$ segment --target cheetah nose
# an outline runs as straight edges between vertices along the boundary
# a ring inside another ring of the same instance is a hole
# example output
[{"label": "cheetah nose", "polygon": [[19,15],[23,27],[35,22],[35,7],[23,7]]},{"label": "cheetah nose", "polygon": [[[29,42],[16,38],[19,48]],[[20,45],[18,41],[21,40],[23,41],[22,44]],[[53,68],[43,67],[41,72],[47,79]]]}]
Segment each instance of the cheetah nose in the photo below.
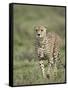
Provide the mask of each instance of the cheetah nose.
[{"label": "cheetah nose", "polygon": [[40,36],[40,34],[37,35]]}]

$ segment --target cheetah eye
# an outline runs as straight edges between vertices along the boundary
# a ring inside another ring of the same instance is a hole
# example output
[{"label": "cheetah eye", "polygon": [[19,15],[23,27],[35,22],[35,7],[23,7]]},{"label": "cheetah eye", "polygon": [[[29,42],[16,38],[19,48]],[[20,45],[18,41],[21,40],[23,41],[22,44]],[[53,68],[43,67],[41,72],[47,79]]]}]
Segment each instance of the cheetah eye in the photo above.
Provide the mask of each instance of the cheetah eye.
[{"label": "cheetah eye", "polygon": [[43,31],[43,29],[40,30]]},{"label": "cheetah eye", "polygon": [[36,33],[38,31],[36,28]]}]

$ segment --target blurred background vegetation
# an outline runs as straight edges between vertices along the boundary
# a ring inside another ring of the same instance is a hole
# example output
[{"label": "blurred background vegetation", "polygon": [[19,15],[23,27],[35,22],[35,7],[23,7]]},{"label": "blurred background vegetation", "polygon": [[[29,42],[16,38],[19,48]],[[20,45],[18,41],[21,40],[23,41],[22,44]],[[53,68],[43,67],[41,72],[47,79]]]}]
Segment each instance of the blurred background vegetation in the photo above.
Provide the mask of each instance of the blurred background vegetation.
[{"label": "blurred background vegetation", "polygon": [[48,28],[47,32],[51,31],[49,32],[53,31],[59,34],[63,41],[63,47],[61,49],[61,55],[62,63],[65,64],[65,7],[59,7],[55,6],[57,7],[49,6],[40,6],[24,5],[19,5],[14,4],[13,7],[13,25],[14,25],[13,29],[14,35],[13,33],[14,37],[14,61],[13,59],[14,64],[13,68],[14,74],[14,85],[18,85],[33,84],[38,84],[53,83],[64,82],[65,80],[65,69],[61,68],[59,68],[58,72],[58,76],[56,80],[43,80],[43,78],[41,74],[40,67],[39,69],[38,61],[35,60],[34,47],[34,26],[38,24],[38,25],[41,24],[45,26],[45,24]]}]

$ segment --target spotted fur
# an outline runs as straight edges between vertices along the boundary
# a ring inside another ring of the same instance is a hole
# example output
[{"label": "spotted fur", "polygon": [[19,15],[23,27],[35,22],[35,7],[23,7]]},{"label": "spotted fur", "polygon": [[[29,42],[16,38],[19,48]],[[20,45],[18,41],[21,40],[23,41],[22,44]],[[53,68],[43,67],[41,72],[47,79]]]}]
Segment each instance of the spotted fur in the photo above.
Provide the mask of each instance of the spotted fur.
[{"label": "spotted fur", "polygon": [[[42,72],[44,79],[47,75],[48,79],[50,76],[50,74],[52,66],[54,67],[54,70],[53,70],[56,75],[57,73],[57,65],[58,57],[61,45],[61,40],[59,36],[60,35],[55,34],[57,33],[51,32],[47,33],[47,29],[45,25],[45,27],[40,25],[38,26],[36,26],[35,29],[35,41],[36,39],[35,45],[36,55],[39,61],[39,62]],[[48,63],[48,68],[46,76],[45,74],[45,70],[43,60],[46,60],[47,57]]]}]

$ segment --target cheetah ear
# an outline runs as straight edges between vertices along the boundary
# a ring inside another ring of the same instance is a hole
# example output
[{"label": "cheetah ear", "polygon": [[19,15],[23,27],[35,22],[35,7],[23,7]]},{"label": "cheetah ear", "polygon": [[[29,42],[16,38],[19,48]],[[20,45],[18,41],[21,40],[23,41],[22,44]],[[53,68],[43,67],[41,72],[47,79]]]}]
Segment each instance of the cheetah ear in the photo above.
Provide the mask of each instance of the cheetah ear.
[{"label": "cheetah ear", "polygon": [[36,29],[36,26],[34,26],[34,29]]},{"label": "cheetah ear", "polygon": [[46,25],[44,26],[46,29],[46,31],[48,27]]}]

